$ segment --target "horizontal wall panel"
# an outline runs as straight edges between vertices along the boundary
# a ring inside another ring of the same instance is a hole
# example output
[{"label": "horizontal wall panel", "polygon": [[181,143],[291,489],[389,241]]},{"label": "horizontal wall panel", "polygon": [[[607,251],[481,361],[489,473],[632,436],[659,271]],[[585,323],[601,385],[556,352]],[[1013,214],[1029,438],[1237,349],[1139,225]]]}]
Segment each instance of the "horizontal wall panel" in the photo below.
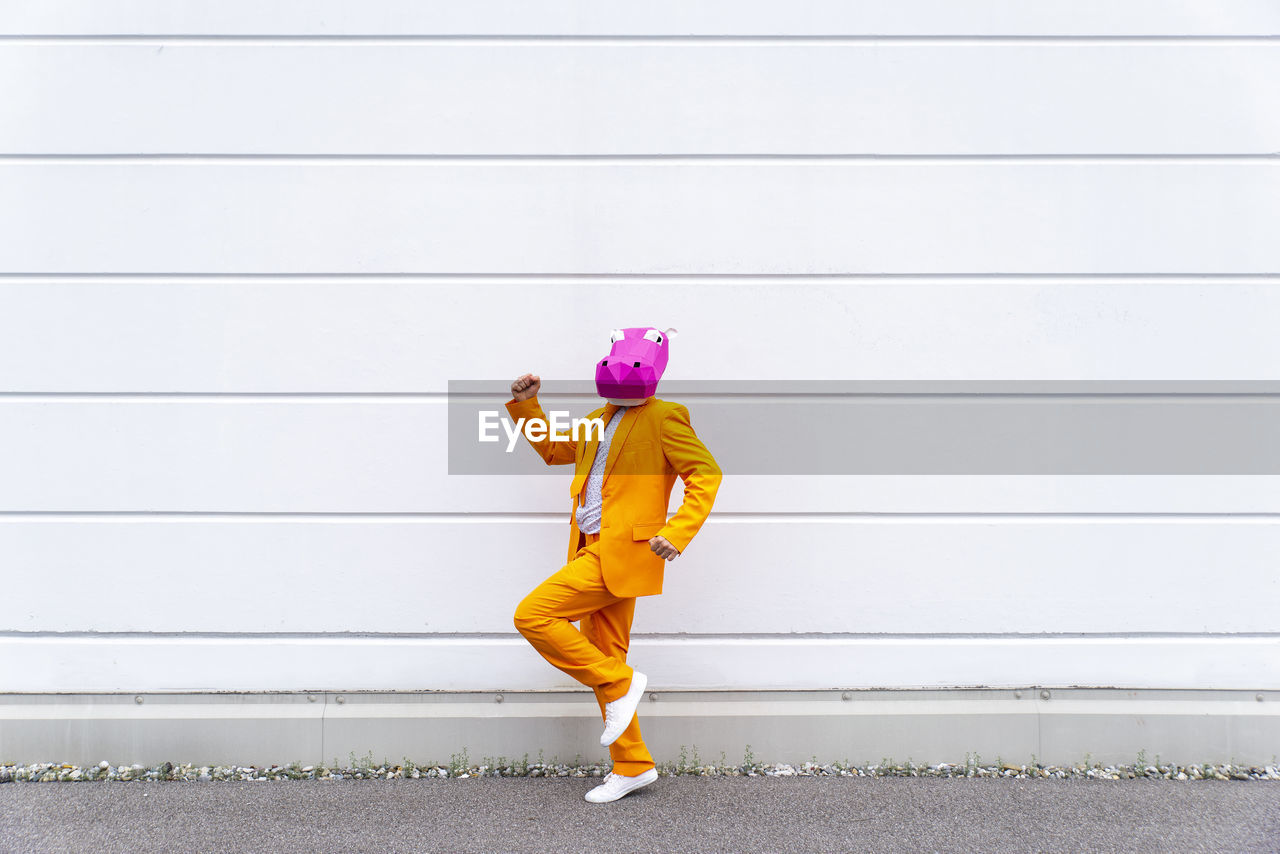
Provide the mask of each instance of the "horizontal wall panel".
[{"label": "horizontal wall panel", "polygon": [[[634,637],[627,659],[649,677],[649,690],[802,690],[877,688],[1085,687],[1274,690],[1280,688],[1280,638],[1008,638],[932,639],[658,638]],[[507,691],[576,689],[586,695],[584,707],[571,713],[600,716],[586,689],[547,663],[523,638],[458,639],[348,638],[94,638],[0,637],[0,693],[154,691]],[[457,715],[472,718],[508,715],[505,703],[487,702],[482,709],[470,702]],[[239,716],[286,717],[309,711],[279,707],[255,715],[247,708]],[[19,704],[4,704],[0,720],[26,718]],[[570,711],[557,702],[543,713],[558,716]],[[832,697],[833,713],[851,706]],[[717,714],[715,704],[703,704],[701,714]],[[424,715],[406,707],[408,715]]]},{"label": "horizontal wall panel", "polygon": [[[451,458],[443,399],[76,397],[30,397],[0,402],[0,512],[435,513],[567,513],[571,468],[544,465],[521,438],[508,454],[501,442],[493,452],[509,459],[508,474],[449,474]],[[756,474],[729,472],[715,509],[738,512],[1137,512],[1280,512],[1280,475],[1244,474],[950,474],[935,470],[932,474],[820,475]],[[1011,465],[1022,455],[1045,460],[1036,431],[1024,428],[1022,444],[1010,444]],[[700,435],[715,453],[717,436],[741,450],[742,438],[700,429]],[[1275,406],[1274,397],[1235,406]],[[689,404],[695,430],[701,425],[695,400]],[[1026,404],[1034,410],[1049,404],[1042,401]],[[1213,412],[1212,400],[1196,404]]]},{"label": "horizontal wall panel", "polygon": [[[633,632],[756,633],[1183,633],[1280,632],[1280,583],[1273,556],[1280,551],[1280,522],[1273,518],[1132,519],[1128,518],[864,518],[717,517],[713,514],[682,556],[666,564],[663,594],[638,598]],[[514,633],[513,616],[520,599],[563,565],[568,538],[567,518],[373,519],[0,518],[0,550],[8,569],[4,631]]]},{"label": "horizontal wall panel", "polygon": [[315,279],[0,279],[0,392],[443,393],[452,381],[493,380],[499,388],[526,371],[541,375],[552,392],[561,380],[589,380],[594,362],[609,352],[608,330],[628,324],[678,328],[664,380],[1142,380],[1147,381],[1276,380],[1280,349],[1280,280],[991,279],[569,278]]},{"label": "horizontal wall panel", "polygon": [[8,161],[0,164],[0,270],[12,273],[236,273],[876,273],[1195,273],[1276,274],[1280,266],[1280,161],[1132,162],[927,162],[729,161],[725,162],[483,161],[231,163]]},{"label": "horizontal wall panel", "polygon": [[[1071,688],[1020,685],[1016,691],[1006,688],[741,691],[664,691],[639,709],[647,748],[658,762],[680,761],[690,751],[718,764],[732,764],[749,751],[756,762],[799,764],[817,756],[871,765],[876,758],[909,757],[918,764],[990,760],[1066,765],[1079,762],[1132,763],[1137,752],[1182,765],[1204,762],[1265,765],[1274,778],[1274,748],[1280,736],[1280,696],[1267,691]],[[488,757],[609,764],[607,749],[598,745],[600,713],[591,695],[580,688],[563,691],[519,691],[491,692],[366,692],[50,693],[0,694],[0,754],[9,763],[60,761],[91,767],[106,758],[115,764],[181,762],[203,765],[337,764],[342,756],[406,757],[423,764],[443,763],[465,745],[474,762]],[[1230,789],[1233,801],[1252,791],[1258,802],[1274,797],[1264,785]]]},{"label": "horizontal wall panel", "polygon": [[1280,78],[1280,44],[1160,43],[1126,47],[1097,43],[1046,50],[1043,44],[933,43],[740,44],[722,45],[518,43],[497,48],[488,44],[335,44],[327,46],[217,42],[193,44],[52,44],[0,43],[0,154],[500,154],[611,155],[688,154],[1270,154],[1280,148],[1280,105],[1272,81]]},{"label": "horizontal wall panel", "polygon": [[694,4],[665,0],[630,6],[579,0],[472,0],[466,3],[418,3],[388,0],[355,4],[339,1],[261,3],[233,0],[216,4],[154,0],[118,0],[106,8],[90,0],[9,0],[0,16],[0,33],[135,34],[227,34],[650,35],[753,34],[774,35],[931,35],[1088,34],[1269,35],[1280,33],[1280,11],[1269,0],[1063,0],[1026,4],[995,0],[851,0],[797,0],[783,4],[764,0],[705,0]]}]

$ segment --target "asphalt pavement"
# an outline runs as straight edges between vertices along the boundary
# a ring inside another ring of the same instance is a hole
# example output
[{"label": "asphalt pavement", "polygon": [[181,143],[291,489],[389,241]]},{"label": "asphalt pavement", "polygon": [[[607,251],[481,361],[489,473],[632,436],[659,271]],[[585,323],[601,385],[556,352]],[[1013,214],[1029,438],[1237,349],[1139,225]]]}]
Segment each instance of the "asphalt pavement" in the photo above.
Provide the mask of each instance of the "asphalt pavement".
[{"label": "asphalt pavement", "polygon": [[354,852],[664,852],[1006,852],[1213,852],[1217,854],[1280,853],[1280,784],[1269,781],[1215,781],[866,777],[666,777],[611,804],[590,804],[582,796],[599,778],[506,778],[280,781],[13,783],[0,785],[0,851],[7,852]]}]

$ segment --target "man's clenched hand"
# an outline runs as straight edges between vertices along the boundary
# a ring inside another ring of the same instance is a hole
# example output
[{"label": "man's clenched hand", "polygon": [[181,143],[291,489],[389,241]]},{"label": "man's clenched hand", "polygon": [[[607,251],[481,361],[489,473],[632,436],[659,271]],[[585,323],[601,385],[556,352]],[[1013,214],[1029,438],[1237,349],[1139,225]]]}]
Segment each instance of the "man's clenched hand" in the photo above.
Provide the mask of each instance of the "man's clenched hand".
[{"label": "man's clenched hand", "polygon": [[511,390],[514,400],[519,402],[530,399],[536,395],[540,387],[540,377],[530,374],[524,374],[513,382],[511,386]]},{"label": "man's clenched hand", "polygon": [[653,552],[669,561],[674,559],[681,553],[667,540],[661,536],[655,536],[649,540],[650,547]]}]

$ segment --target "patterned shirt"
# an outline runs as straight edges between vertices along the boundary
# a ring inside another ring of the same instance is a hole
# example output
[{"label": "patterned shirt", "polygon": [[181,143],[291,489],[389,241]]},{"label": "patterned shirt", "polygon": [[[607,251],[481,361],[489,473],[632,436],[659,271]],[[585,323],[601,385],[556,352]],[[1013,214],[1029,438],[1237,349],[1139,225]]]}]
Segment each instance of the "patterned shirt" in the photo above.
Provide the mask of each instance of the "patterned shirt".
[{"label": "patterned shirt", "polygon": [[577,508],[576,518],[580,532],[594,534],[599,533],[602,509],[602,487],[610,444],[614,433],[628,407],[618,407],[605,427],[586,481],[584,501],[581,507]]}]

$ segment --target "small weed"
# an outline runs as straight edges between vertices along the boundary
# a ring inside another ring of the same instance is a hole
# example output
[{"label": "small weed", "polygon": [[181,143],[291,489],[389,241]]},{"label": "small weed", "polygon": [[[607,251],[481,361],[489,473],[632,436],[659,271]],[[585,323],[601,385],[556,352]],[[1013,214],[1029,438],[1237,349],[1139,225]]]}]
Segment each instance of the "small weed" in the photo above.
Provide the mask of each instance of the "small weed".
[{"label": "small weed", "polygon": [[469,767],[470,763],[466,746],[465,745],[460,753],[451,754],[450,762],[448,768],[449,777],[457,777]]}]

